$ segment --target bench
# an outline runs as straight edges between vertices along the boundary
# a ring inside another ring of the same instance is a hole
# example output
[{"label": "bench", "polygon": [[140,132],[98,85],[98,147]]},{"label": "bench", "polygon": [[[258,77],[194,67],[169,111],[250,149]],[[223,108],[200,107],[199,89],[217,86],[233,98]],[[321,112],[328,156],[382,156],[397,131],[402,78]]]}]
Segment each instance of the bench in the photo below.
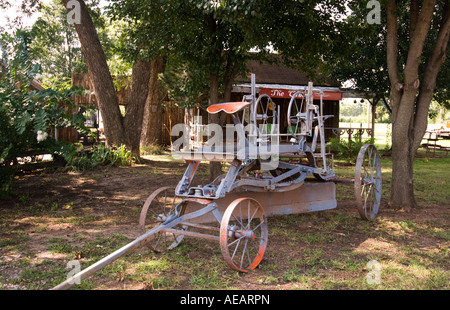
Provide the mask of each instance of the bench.
[{"label": "bench", "polygon": [[448,152],[450,151],[450,147],[444,147],[436,143],[439,139],[439,136],[437,132],[433,131],[426,131],[423,138],[427,142],[422,144],[422,147],[426,148],[426,155],[428,156],[430,150],[432,149],[433,151],[433,158],[435,155],[435,151],[438,150],[446,151],[446,156],[448,156]]}]

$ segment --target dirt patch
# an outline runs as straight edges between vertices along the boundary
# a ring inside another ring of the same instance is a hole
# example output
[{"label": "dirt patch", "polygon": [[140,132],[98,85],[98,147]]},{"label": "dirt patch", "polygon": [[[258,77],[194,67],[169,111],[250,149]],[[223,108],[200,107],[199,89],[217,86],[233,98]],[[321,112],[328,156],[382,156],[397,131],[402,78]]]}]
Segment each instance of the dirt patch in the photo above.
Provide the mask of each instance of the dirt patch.
[{"label": "dirt patch", "polygon": [[[147,197],[156,189],[163,186],[175,186],[184,172],[186,163],[148,160],[142,164],[124,168],[109,167],[86,172],[57,172],[41,171],[18,176],[15,181],[17,194],[0,203],[0,223],[2,230],[0,237],[0,269],[2,274],[0,284],[3,289],[23,289],[31,286],[16,284],[22,273],[29,265],[21,268],[17,261],[26,257],[34,267],[44,262],[64,263],[70,258],[86,259],[91,253],[77,253],[77,249],[89,242],[93,242],[120,234],[131,241],[141,234],[137,227],[140,210]],[[310,214],[281,217],[269,220],[269,244],[261,267],[254,272],[237,275],[225,267],[220,273],[220,280],[237,289],[314,289],[328,288],[322,279],[333,279],[337,284],[334,288],[339,288],[356,275],[361,275],[365,268],[358,265],[352,270],[346,257],[354,256],[368,261],[372,256],[381,261],[399,259],[409,254],[402,248],[413,246],[414,251],[441,253],[448,250],[449,205],[426,205],[408,212],[391,210],[383,202],[379,216],[373,224],[360,220],[353,200],[338,201],[338,209]],[[156,285],[146,279],[129,279],[118,271],[116,279],[96,277],[93,289],[152,289]],[[220,248],[218,244],[207,241],[208,246],[198,246],[194,251],[183,254],[191,260],[208,261],[212,256],[220,259]],[[167,287],[178,289],[189,289],[196,288],[188,271],[167,271],[165,277],[170,277],[174,282]],[[208,178],[207,166],[201,168],[195,181],[202,185]],[[107,254],[115,249],[99,244]],[[52,243],[68,249],[52,250]],[[50,284],[44,284],[33,288],[51,288]],[[146,254],[145,249],[136,252]],[[192,263],[193,268],[202,269]],[[447,262],[443,269],[450,267]],[[128,269],[127,274],[135,272]]]}]

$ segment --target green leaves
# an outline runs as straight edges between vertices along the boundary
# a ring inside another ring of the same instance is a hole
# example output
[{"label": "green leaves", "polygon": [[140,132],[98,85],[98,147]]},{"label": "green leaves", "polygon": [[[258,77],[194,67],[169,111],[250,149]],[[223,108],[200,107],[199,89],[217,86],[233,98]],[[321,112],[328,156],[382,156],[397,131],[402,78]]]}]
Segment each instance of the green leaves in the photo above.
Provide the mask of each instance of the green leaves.
[{"label": "green leaves", "polygon": [[109,165],[114,166],[125,166],[130,165],[135,162],[135,159],[123,144],[119,147],[107,147],[101,144],[93,146],[92,152],[82,151],[78,152],[73,148],[67,146],[60,150],[60,154],[66,159],[68,168],[75,171],[80,171],[93,169],[100,166],[105,166]]},{"label": "green leaves", "polygon": [[0,192],[11,189],[10,184],[13,175],[18,167],[17,158],[27,156],[30,151],[40,150],[53,154],[52,146],[60,144],[51,137],[55,127],[66,127],[71,126],[86,132],[83,116],[70,114],[68,109],[71,105],[71,97],[76,93],[80,93],[80,88],[74,88],[63,90],[56,90],[48,89],[39,91],[33,88],[33,79],[40,70],[37,66],[30,61],[27,46],[27,34],[19,31],[14,37],[3,33],[0,40],[3,56],[3,60],[0,75]]},{"label": "green leaves", "polygon": [[[245,74],[245,61],[255,57],[263,60],[271,49],[279,53],[287,64],[294,68],[314,75],[319,71],[329,71],[333,64],[334,54],[342,55],[349,50],[348,39],[343,32],[347,30],[345,21],[341,18],[335,18],[337,13],[342,17],[346,11],[346,1],[315,0],[311,1],[285,0],[232,0],[228,1],[192,0],[126,0],[112,0],[107,12],[113,18],[121,18],[126,26],[122,28],[119,50],[125,59],[132,60],[141,57],[152,57],[162,54],[168,58],[166,73],[172,66],[179,74],[178,81],[171,78],[171,85],[188,95],[188,102],[192,103],[199,98],[200,93],[209,88],[209,75],[219,76],[222,94],[227,80],[234,77],[230,69],[236,63],[239,69],[238,74]],[[181,94],[181,93],[170,88],[170,94]],[[250,54],[251,49],[259,52]],[[169,98],[178,101],[176,97]]]},{"label": "green leaves", "polygon": [[27,125],[30,121],[32,119],[30,114],[26,111],[25,112],[18,116],[14,122],[13,125],[17,131],[18,134],[21,135],[25,132]]}]

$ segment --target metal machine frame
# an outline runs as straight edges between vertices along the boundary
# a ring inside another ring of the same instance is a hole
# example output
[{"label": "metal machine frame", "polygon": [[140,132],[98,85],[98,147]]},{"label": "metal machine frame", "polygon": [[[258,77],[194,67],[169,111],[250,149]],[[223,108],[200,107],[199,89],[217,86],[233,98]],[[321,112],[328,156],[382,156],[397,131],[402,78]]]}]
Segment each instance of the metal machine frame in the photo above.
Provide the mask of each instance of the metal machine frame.
[{"label": "metal machine frame", "polygon": [[[185,236],[218,241],[225,261],[232,268],[241,272],[247,272],[256,268],[263,258],[268,242],[267,217],[272,216],[326,210],[336,208],[337,204],[335,195],[337,179],[333,167],[332,158],[328,158],[325,149],[324,120],[329,117],[323,115],[323,92],[314,88],[312,83],[294,93],[290,101],[287,114],[289,133],[279,134],[280,109],[267,94],[257,97],[255,78],[252,74],[252,93],[243,97],[242,102],[223,103],[208,107],[208,113],[224,112],[231,115],[238,135],[237,143],[232,145],[206,145],[194,148],[180,149],[174,154],[188,163],[185,172],[175,188],[169,186],[157,189],[147,199],[140,214],[139,223],[142,235],[132,242],[59,285],[54,289],[68,289],[76,279],[83,279],[136,247],[147,244],[157,252],[173,249],[181,243]],[[358,211],[363,219],[370,220],[377,215],[381,197],[381,169],[380,158],[374,145],[368,144],[362,147],[357,158],[354,186]],[[229,163],[228,171],[209,184],[193,186],[192,182],[201,162],[210,162],[215,160]],[[289,138],[288,143],[279,143],[282,136]],[[315,105],[313,100],[319,97],[319,105]]]}]

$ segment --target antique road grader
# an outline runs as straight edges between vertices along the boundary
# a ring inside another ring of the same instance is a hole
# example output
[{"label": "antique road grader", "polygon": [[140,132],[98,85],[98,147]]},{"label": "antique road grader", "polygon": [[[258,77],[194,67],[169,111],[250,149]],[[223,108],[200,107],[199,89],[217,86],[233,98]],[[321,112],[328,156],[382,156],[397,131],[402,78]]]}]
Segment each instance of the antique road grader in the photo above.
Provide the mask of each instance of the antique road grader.
[{"label": "antique road grader", "polygon": [[[209,106],[207,110],[211,113],[223,112],[231,115],[237,139],[228,139],[229,143],[219,143],[207,144],[195,148],[181,147],[174,154],[188,163],[186,171],[176,187],[162,187],[153,192],[144,203],[139,220],[142,235],[118,250],[64,281],[52,289],[67,289],[137,247],[147,243],[155,252],[169,250],[180,244],[185,237],[194,237],[218,241],[225,261],[233,269],[244,273],[256,268],[263,258],[268,242],[268,216],[294,214],[332,209],[337,207],[336,196],[336,182],[350,180],[340,180],[335,176],[332,157],[325,150],[324,120],[329,116],[323,114],[323,91],[314,88],[312,83],[292,94],[287,111],[287,133],[279,133],[280,110],[268,95],[256,96],[255,76],[252,75],[251,94],[244,96],[242,102],[223,103]],[[377,215],[380,203],[382,186],[380,157],[374,145],[366,144],[360,149],[356,163],[354,185],[355,197],[359,213],[363,219],[370,220]],[[209,184],[195,186],[191,184],[200,162],[225,161],[229,164],[227,173],[218,177]],[[318,101],[319,105],[314,104],[314,98]]]}]

